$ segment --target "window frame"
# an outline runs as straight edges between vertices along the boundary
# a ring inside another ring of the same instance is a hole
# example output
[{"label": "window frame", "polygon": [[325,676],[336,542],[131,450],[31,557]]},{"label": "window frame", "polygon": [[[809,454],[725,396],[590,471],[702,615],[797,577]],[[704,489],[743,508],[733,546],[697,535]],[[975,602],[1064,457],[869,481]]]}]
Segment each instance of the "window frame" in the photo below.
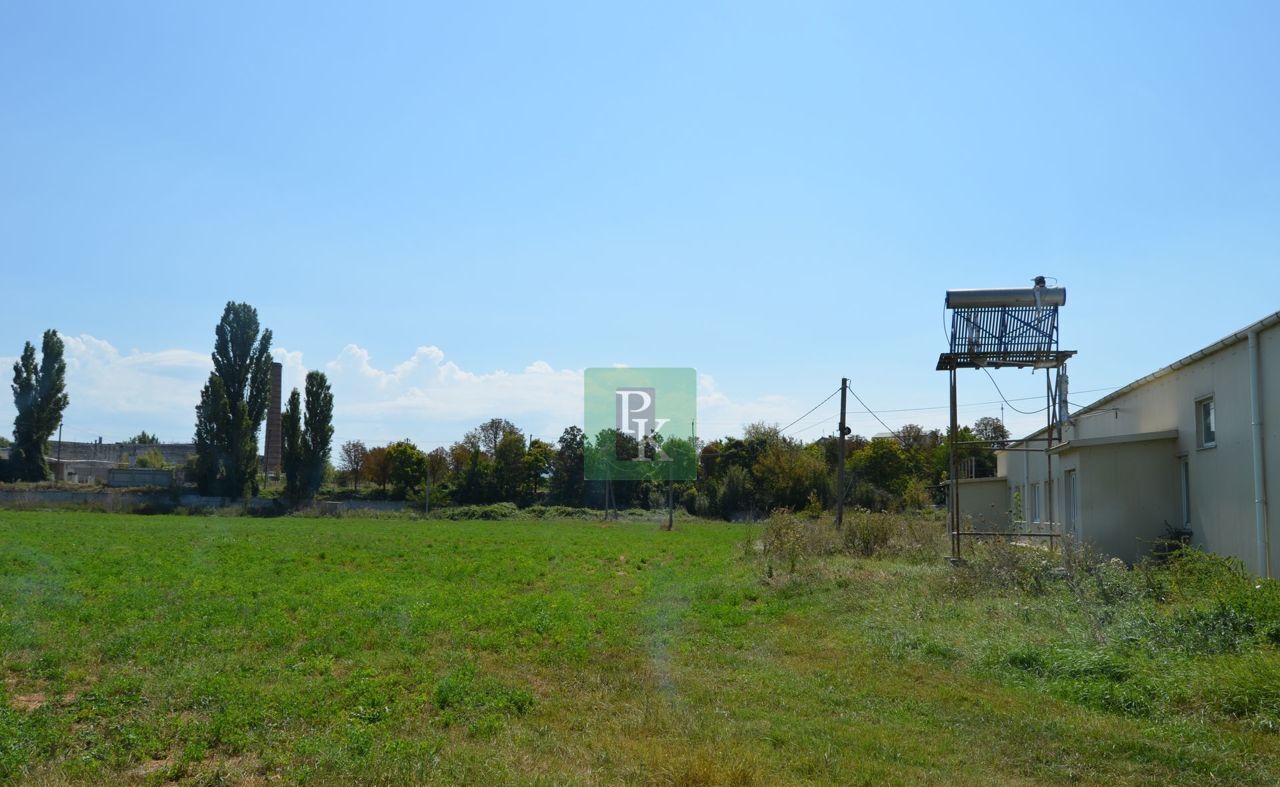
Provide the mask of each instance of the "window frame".
[{"label": "window frame", "polygon": [[[1195,401],[1196,443],[1198,450],[1217,448],[1216,404],[1214,394],[1198,397]],[[1209,424],[1206,424],[1205,411],[1206,404],[1209,409]],[[1212,436],[1209,440],[1205,438],[1210,432]],[[1211,430],[1206,428],[1211,426]]]}]

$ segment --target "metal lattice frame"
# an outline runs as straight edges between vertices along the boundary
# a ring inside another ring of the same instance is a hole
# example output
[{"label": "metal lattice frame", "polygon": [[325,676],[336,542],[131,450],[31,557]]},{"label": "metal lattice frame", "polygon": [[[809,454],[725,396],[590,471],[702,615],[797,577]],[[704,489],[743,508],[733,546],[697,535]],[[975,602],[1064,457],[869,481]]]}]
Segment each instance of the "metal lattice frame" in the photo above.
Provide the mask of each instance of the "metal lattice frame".
[{"label": "metal lattice frame", "polygon": [[[952,292],[948,293],[948,306],[952,311],[949,351],[940,355],[936,369],[949,372],[950,382],[949,472],[949,524],[952,560],[960,560],[961,536],[981,534],[962,532],[955,446],[959,431],[956,397],[957,370],[963,368],[1033,368],[1046,370],[1046,478],[1052,478],[1051,454],[1057,426],[1057,440],[1061,441],[1061,425],[1055,417],[1055,403],[1051,394],[1058,387],[1049,381],[1051,372],[1061,376],[1062,367],[1076,352],[1059,350],[1058,303],[1065,302],[1065,290],[1053,301],[1046,303],[1042,296],[1055,292],[1043,288],[1043,278],[1037,278],[1035,290],[967,291],[959,293],[966,303],[952,302]],[[1022,535],[1047,536],[1051,547],[1057,535],[1050,524],[1050,533]],[[1050,498],[1048,519],[1053,522],[1052,502]]]}]

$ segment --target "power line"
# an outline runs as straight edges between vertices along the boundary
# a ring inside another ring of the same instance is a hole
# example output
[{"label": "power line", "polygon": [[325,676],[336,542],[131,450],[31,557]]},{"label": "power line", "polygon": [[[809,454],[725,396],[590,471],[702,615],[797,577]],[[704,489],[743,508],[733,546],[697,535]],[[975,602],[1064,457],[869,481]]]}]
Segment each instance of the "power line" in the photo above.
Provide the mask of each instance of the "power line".
[{"label": "power line", "polygon": [[1021,410],[1011,403],[1003,394],[991,373],[984,366],[982,369],[993,385],[1004,403],[1016,412],[1026,415],[1036,415],[1045,412],[1048,406],[1032,411]]},{"label": "power line", "polygon": [[850,386],[848,390],[854,397],[864,408],[866,412],[870,414],[901,443],[902,439],[897,431],[888,426],[874,411],[872,411]]},{"label": "power line", "polygon": [[840,392],[840,388],[838,388],[816,405],[804,414],[787,425],[778,430],[780,435],[788,429],[805,418],[827,402]]},{"label": "power line", "polygon": [[[964,403],[958,404],[957,408],[967,408],[998,405],[1005,401],[1011,402],[1032,401],[1040,400],[1042,396],[1028,396],[1026,397],[1016,397],[1011,399]],[[905,408],[892,408],[880,409],[875,411],[882,414],[891,413],[921,412],[937,410],[947,410],[950,405],[940,405],[936,406],[925,406]],[[1117,386],[1110,386],[1102,388],[1074,390],[1073,393],[1080,394],[1115,390]],[[738,425],[740,421],[712,421],[700,419],[699,423],[706,425]],[[868,411],[849,410],[848,415],[872,415]],[[1072,406],[1080,406],[1072,402]]]},{"label": "power line", "polygon": [[[965,403],[956,405],[961,408],[996,405],[1002,402],[1017,401],[1029,401],[1040,400],[1039,396],[1018,397],[1010,400],[1005,399],[981,402]],[[908,408],[882,409],[877,412],[884,413],[915,412],[933,410],[944,410],[949,409],[949,405],[940,405],[938,406],[929,406]],[[1100,388],[1079,390],[1074,393],[1087,393],[1116,390],[1114,386]],[[854,415],[860,411],[849,411]]]}]

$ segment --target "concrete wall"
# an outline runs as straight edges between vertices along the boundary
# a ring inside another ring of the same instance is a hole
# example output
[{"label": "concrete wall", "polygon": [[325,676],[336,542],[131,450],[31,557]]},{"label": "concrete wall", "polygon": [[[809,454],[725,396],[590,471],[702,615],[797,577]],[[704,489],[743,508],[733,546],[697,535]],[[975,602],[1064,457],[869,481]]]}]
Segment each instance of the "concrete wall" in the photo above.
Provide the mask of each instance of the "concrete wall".
[{"label": "concrete wall", "polygon": [[1010,492],[1005,479],[997,478],[966,479],[958,482],[958,492],[962,517],[970,519],[974,530],[1006,530],[1010,527],[1008,513]]},{"label": "concrete wall", "polygon": [[[1190,524],[1196,546],[1242,559],[1250,570],[1260,574],[1266,570],[1256,551],[1248,344],[1241,340],[1144,383],[1100,405],[1101,411],[1077,415],[1064,430],[1064,439],[1074,442],[1175,431],[1177,436],[1160,449],[1147,445],[1140,449],[1117,444],[1081,449],[1075,461],[1063,452],[1052,458],[1052,518],[1061,524],[1064,514],[1063,471],[1075,466],[1081,486],[1083,537],[1130,553],[1128,545],[1149,532],[1148,522],[1157,516],[1177,526],[1182,520],[1181,461],[1186,460],[1190,485]],[[1262,329],[1259,338],[1267,492],[1271,566],[1280,568],[1280,435],[1280,325]],[[1009,452],[1000,456],[1000,465],[1011,489],[1046,482],[1044,455]],[[1216,447],[1197,446],[1196,402],[1206,396],[1214,397],[1217,426]],[[1142,477],[1131,483],[1103,483],[1099,473]],[[1150,475],[1117,463],[1124,459],[1153,467]],[[1107,510],[1119,511],[1125,517],[1102,515]],[[1103,459],[1110,453],[1118,458],[1113,462]]]},{"label": "concrete wall", "polygon": [[115,467],[115,463],[103,460],[86,460],[80,459],[63,461],[48,460],[54,480],[82,483],[106,482],[109,471]]},{"label": "concrete wall", "polygon": [[97,461],[117,464],[123,457],[130,465],[134,464],[139,456],[154,449],[162,455],[166,463],[180,467],[195,451],[193,443],[165,443],[155,444],[82,442],[64,441],[60,444],[56,439],[49,442],[49,460],[58,459],[59,453],[64,461]]},{"label": "concrete wall", "polygon": [[1068,522],[1064,531],[1110,555],[1132,562],[1149,552],[1154,542],[1167,536],[1166,524],[1177,527],[1178,521],[1178,459],[1175,453],[1175,438],[1166,438],[1088,447],[1066,451],[1062,457],[1062,512],[1064,521],[1070,510],[1066,497],[1068,493],[1067,472],[1076,471],[1078,511],[1075,526]]},{"label": "concrete wall", "polygon": [[175,496],[165,492],[133,492],[83,491],[43,489],[29,490],[0,489],[0,506],[32,507],[44,505],[81,504],[96,506],[111,511],[127,511],[140,506],[149,505],[161,506],[178,505],[190,508],[215,508],[246,505],[255,510],[272,508],[278,504],[274,500],[255,498],[245,501],[236,501],[224,498],[189,494]]},{"label": "concrete wall", "polygon": [[113,487],[141,487],[152,486],[168,488],[173,485],[174,475],[173,470],[142,468],[111,468],[107,474],[107,485]]}]

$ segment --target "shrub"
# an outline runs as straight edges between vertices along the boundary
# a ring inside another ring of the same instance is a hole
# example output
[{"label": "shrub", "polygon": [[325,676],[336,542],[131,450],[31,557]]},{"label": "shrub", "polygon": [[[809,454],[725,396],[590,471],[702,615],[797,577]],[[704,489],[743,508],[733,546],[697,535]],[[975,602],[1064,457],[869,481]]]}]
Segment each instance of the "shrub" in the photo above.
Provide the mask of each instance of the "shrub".
[{"label": "shrub", "polygon": [[140,468],[159,469],[164,469],[169,466],[165,461],[163,456],[158,449],[152,448],[138,456],[136,460],[136,466]]},{"label": "shrub", "polygon": [[767,565],[767,572],[772,575],[776,563],[779,568],[785,566],[786,573],[794,573],[800,561],[833,551],[832,529],[821,521],[795,514],[785,508],[774,511],[766,521],[762,536],[762,546]]},{"label": "shrub", "polygon": [[848,518],[843,533],[845,549],[854,554],[865,557],[870,557],[887,552],[895,532],[895,522],[892,516],[865,513]]},{"label": "shrub", "polygon": [[1004,539],[976,541],[971,557],[957,570],[965,572],[980,585],[1001,589],[1011,589],[1036,595],[1042,595],[1057,566],[1045,550],[1035,547],[1019,545]]}]

